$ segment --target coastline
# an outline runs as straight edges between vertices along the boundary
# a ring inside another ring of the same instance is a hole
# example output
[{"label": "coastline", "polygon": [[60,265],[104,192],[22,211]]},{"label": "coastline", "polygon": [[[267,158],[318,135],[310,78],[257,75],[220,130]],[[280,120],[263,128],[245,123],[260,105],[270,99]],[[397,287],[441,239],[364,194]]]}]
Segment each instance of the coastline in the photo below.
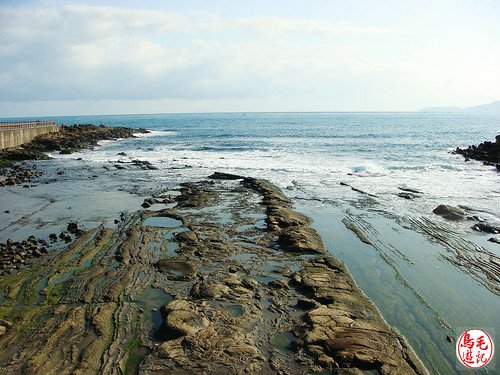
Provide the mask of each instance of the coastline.
[{"label": "coastline", "polygon": [[[31,264],[37,272],[26,268],[16,275],[0,276],[9,279],[5,300],[29,307],[20,312],[14,303],[8,309],[2,308],[2,317],[15,317],[0,345],[7,343],[10,351],[18,345],[26,356],[29,369],[35,373],[46,366],[53,366],[69,357],[69,352],[59,351],[60,358],[48,360],[42,349],[28,339],[35,328],[40,343],[48,341],[52,348],[60,347],[69,329],[76,336],[70,347],[81,352],[80,371],[103,371],[118,364],[123,371],[154,371],[164,366],[188,371],[196,357],[200,367],[208,358],[213,371],[233,365],[235,372],[247,368],[249,372],[278,373],[300,373],[301,368],[317,371],[339,367],[355,367],[377,369],[383,373],[396,373],[398,366],[409,366],[407,371],[427,372],[404,339],[389,328],[375,308],[358,288],[342,264],[326,255],[321,239],[309,225],[308,219],[290,209],[290,201],[276,188],[264,181],[219,174],[218,178],[181,186],[179,196],[165,194],[154,197],[149,206],[161,211],[142,211],[122,216],[115,229],[99,227],[87,229],[73,242]],[[152,217],[169,218],[183,223],[176,226],[147,226],[144,221]],[[150,339],[151,320],[158,323],[152,334],[166,337],[166,341]],[[392,358],[380,357],[386,345],[393,347]],[[219,334],[223,349],[206,340]],[[105,354],[106,359],[98,370],[95,366],[95,359]],[[243,335],[250,321],[260,328]],[[79,345],[95,335],[91,349]],[[25,366],[19,358],[6,366]],[[40,318],[35,327],[29,327],[33,317]],[[305,255],[287,255],[289,249]],[[273,332],[276,321],[282,332]],[[199,360],[200,352],[210,356]],[[289,264],[289,270],[276,266]],[[166,284],[177,290],[172,294]],[[113,279],[123,280],[118,285]],[[173,231],[178,233],[166,239]],[[343,342],[342,351],[337,342]],[[235,364],[233,358],[242,359]]]}]

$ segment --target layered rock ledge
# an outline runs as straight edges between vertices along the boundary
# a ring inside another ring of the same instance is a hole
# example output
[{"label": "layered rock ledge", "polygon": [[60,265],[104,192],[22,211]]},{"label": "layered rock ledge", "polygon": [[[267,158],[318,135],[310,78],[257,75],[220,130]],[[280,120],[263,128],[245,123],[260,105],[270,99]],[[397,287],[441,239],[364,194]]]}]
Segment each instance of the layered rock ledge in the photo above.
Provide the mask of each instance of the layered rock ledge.
[{"label": "layered rock ledge", "polygon": [[58,250],[50,249],[44,257],[34,259],[16,273],[0,276],[0,290],[3,300],[0,313],[0,369],[7,374],[160,374],[307,374],[316,373],[359,374],[368,371],[384,374],[424,374],[428,373],[404,338],[388,326],[372,303],[360,290],[342,263],[328,255],[320,237],[310,226],[308,218],[294,211],[290,201],[268,181],[219,173],[206,180],[182,184],[178,196],[166,196],[151,203],[156,210],[141,210],[132,215],[123,215],[116,231],[100,227],[84,232],[66,247]]}]

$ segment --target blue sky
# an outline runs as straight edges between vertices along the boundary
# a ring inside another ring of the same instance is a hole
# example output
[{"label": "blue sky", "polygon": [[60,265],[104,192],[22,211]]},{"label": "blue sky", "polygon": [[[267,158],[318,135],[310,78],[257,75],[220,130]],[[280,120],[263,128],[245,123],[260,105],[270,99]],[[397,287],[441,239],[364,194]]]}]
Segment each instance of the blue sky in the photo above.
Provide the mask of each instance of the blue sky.
[{"label": "blue sky", "polygon": [[0,117],[43,115],[233,111],[410,111],[429,106],[470,106],[500,99],[500,26],[500,1],[319,1],[221,1],[89,1],[82,3],[66,1],[0,1]]}]

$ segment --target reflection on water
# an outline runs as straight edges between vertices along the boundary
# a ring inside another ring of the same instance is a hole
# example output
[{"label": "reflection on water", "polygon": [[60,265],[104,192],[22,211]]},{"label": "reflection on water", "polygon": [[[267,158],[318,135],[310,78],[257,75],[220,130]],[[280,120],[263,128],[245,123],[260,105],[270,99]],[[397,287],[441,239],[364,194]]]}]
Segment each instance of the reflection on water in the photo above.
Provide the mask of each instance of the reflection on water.
[{"label": "reflection on water", "polygon": [[[500,329],[497,318],[500,307],[500,302],[497,296],[457,268],[442,260],[440,254],[446,251],[441,245],[429,241],[426,237],[376,213],[361,211],[356,211],[349,207],[349,216],[355,220],[356,215],[362,215],[363,220],[360,225],[371,244],[363,243],[353,232],[346,228],[342,221],[347,215],[342,209],[329,207],[310,209],[301,207],[302,212],[311,216],[314,220],[313,225],[323,237],[326,247],[331,254],[345,263],[362,289],[380,310],[389,324],[400,330],[432,373],[448,374],[457,372],[455,353],[455,342],[449,342],[446,337],[458,337],[464,327],[490,327],[495,330]],[[484,368],[480,373],[488,373]]]}]

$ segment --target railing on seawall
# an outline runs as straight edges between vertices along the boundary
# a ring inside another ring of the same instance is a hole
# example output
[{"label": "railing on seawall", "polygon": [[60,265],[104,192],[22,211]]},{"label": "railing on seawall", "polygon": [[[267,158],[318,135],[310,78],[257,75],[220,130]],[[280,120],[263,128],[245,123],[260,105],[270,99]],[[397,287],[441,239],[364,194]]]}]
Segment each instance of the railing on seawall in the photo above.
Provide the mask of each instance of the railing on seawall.
[{"label": "railing on seawall", "polygon": [[18,122],[0,122],[0,131],[7,130],[11,130],[24,129],[44,127],[53,126],[57,126],[56,122],[52,120],[47,120],[49,121],[40,121]]}]

